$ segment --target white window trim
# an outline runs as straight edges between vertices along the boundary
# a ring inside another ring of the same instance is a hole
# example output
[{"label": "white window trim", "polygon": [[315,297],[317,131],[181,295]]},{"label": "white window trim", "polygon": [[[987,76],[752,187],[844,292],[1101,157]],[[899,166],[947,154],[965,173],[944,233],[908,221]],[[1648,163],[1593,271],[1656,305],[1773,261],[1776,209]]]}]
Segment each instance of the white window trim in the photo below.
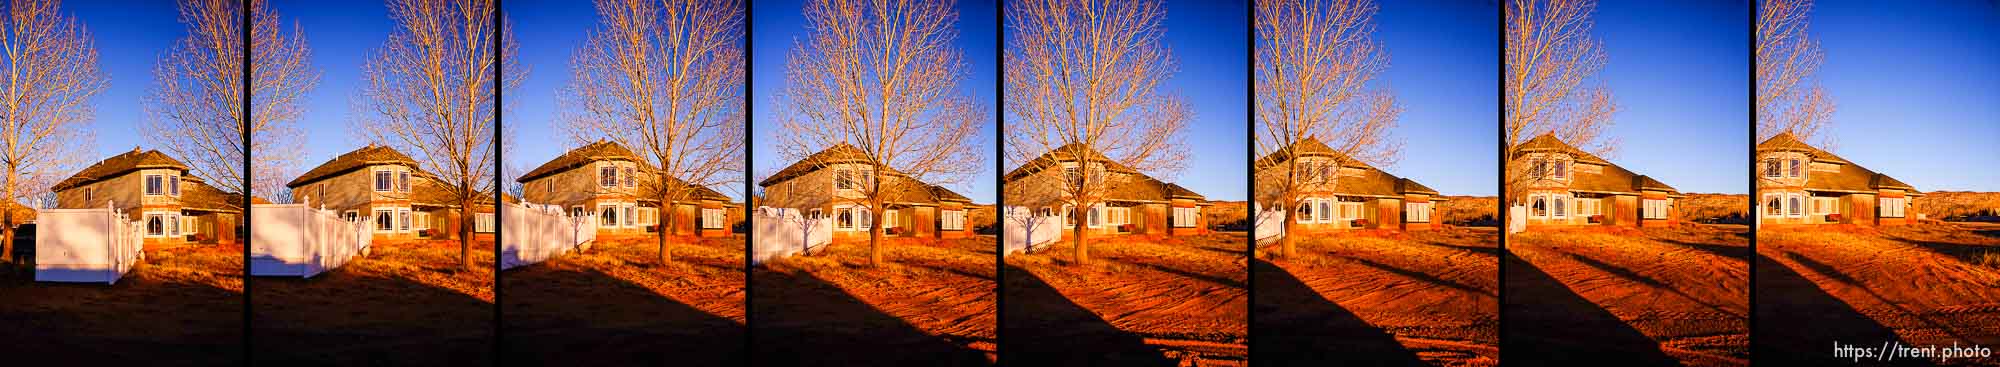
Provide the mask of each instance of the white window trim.
[{"label": "white window trim", "polygon": [[1332,223],[1343,214],[1336,211],[1339,204],[1336,199],[1322,198],[1317,200],[1317,206],[1315,210],[1318,214],[1317,223]]},{"label": "white window trim", "polygon": [[495,218],[493,213],[475,213],[474,233],[490,233],[494,232]]},{"label": "white window trim", "polygon": [[899,210],[895,209],[890,209],[885,211],[885,215],[883,218],[883,228],[887,229],[890,228],[896,228],[900,225],[897,216],[899,214]]},{"label": "white window trim", "polygon": [[428,212],[417,211],[412,213],[412,218],[414,222],[410,227],[414,230],[429,230],[430,216]]},{"label": "white window trim", "polygon": [[1172,227],[1179,228],[1194,228],[1199,217],[1199,207],[1172,207],[1173,220]]},{"label": "white window trim", "polygon": [[1547,196],[1549,199],[1549,218],[1556,219],[1568,219],[1572,205],[1569,204],[1571,197],[1567,194],[1553,194]]},{"label": "white window trim", "polygon": [[397,232],[412,232],[414,228],[413,229],[412,221],[413,217],[410,209],[404,208],[398,208],[396,220],[398,223],[396,224]]},{"label": "white window trim", "polygon": [[1642,219],[1655,220],[1662,220],[1667,219],[1670,204],[1668,199],[1641,199],[1642,211]]},{"label": "white window trim", "polygon": [[[1550,218],[1550,213],[1549,195],[1543,194],[1530,194],[1527,208],[1529,213],[1529,217],[1533,219],[1546,219]],[[1540,213],[1537,213],[1535,204],[1538,202],[1542,203],[1542,209]]]},{"label": "white window trim", "polygon": [[725,214],[723,209],[717,208],[702,208],[702,229],[722,229]]},{"label": "white window trim", "polygon": [[190,216],[180,216],[180,232],[184,235],[191,235],[199,233],[195,224],[196,220],[196,217]]},{"label": "white window trim", "polygon": [[[142,189],[145,196],[160,196],[164,195],[166,189],[163,175],[157,174],[145,174],[142,183]],[[155,183],[158,182],[157,189]]]},{"label": "white window trim", "polygon": [[[371,224],[373,229],[378,232],[389,232],[393,233],[397,227],[395,223],[395,209],[390,207],[373,207],[371,210]],[[383,228],[383,224],[382,219],[384,215],[388,215],[388,228]]]},{"label": "white window trim", "polygon": [[1301,223],[1312,223],[1316,221],[1315,217],[1317,208],[1316,199],[1305,199],[1298,202],[1299,206],[1293,213],[1296,222]]},{"label": "white window trim", "polygon": [[1411,223],[1429,223],[1431,210],[1433,203],[1427,202],[1422,203],[1405,203],[1405,221]]},{"label": "white window trim", "polygon": [[371,187],[374,192],[392,192],[395,188],[394,175],[393,171],[385,169],[373,169],[371,172]]},{"label": "white window trim", "polygon": [[1785,196],[1786,212],[1785,210],[1786,217],[1795,218],[1801,218],[1805,217],[1807,208],[1803,207],[1807,204],[1804,195],[1796,193],[1786,193]]},{"label": "white window trim", "polygon": [[[613,203],[601,203],[596,206],[595,212],[598,216],[597,224],[599,228],[618,228],[621,222],[617,216],[622,214],[617,204]],[[605,214],[608,209],[611,215]],[[606,221],[610,221],[608,224]]]},{"label": "white window trim", "polygon": [[1883,218],[1905,218],[1907,213],[1905,206],[1907,202],[1907,198],[1878,198],[1878,215]]},{"label": "white window trim", "polygon": [[[940,229],[948,231],[959,231],[964,229],[964,219],[965,211],[961,210],[946,210],[941,212],[940,216],[941,220]],[[1009,208],[1011,211],[1015,208]]]}]

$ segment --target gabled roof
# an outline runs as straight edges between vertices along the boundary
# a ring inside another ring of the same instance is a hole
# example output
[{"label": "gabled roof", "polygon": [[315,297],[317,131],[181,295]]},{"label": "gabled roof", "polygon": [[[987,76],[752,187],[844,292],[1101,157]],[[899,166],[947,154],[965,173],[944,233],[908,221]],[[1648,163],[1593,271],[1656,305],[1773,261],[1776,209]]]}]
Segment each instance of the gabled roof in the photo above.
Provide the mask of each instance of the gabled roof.
[{"label": "gabled roof", "polygon": [[597,161],[625,161],[638,162],[640,165],[650,167],[650,165],[639,159],[637,155],[627,148],[617,143],[604,140],[600,140],[568,151],[530,171],[520,177],[515,181],[523,183],[572,169],[584,166]]},{"label": "gabled roof", "polygon": [[1563,142],[1552,135],[1546,133],[1510,149],[1510,156],[1517,157],[1523,154],[1537,152],[1569,153],[1576,162],[1598,165],[1602,167],[1599,173],[1590,175],[1578,175],[1573,167],[1568,171],[1569,189],[1573,191],[1605,192],[1614,193],[1637,193],[1643,191],[1664,191],[1670,194],[1679,195],[1678,190],[1650,177],[1636,174],[1615,164]]},{"label": "gabled roof", "polygon": [[1403,194],[1417,194],[1438,195],[1435,190],[1408,179],[1389,174],[1358,160],[1349,159],[1314,137],[1308,137],[1300,141],[1280,149],[1259,159],[1254,165],[1260,171],[1284,163],[1291,154],[1291,150],[1297,149],[1299,157],[1326,157],[1342,163],[1343,167],[1364,170],[1360,176],[1337,176],[1333,186],[1337,194],[1384,196],[1399,196]]},{"label": "gabled roof", "polygon": [[225,192],[208,184],[201,180],[192,176],[184,176],[183,181],[187,184],[180,199],[180,203],[183,209],[218,212],[240,212],[243,198],[241,194]]},{"label": "gabled roof", "polygon": [[189,168],[181,162],[176,160],[157,150],[141,150],[135,147],[132,151],[107,158],[84,169],[50,188],[54,191],[59,191],[81,186],[122,175],[131,172],[143,169],[165,168],[185,171]]},{"label": "gabled roof", "polygon": [[769,186],[825,167],[834,164],[867,162],[866,154],[856,147],[843,142],[808,156],[779,171],[775,174],[759,182],[759,186]]},{"label": "gabled roof", "polygon": [[308,171],[287,184],[287,188],[295,188],[338,175],[372,165],[381,165],[385,164],[402,165],[414,168],[418,165],[412,158],[390,147],[371,144],[336,157]]},{"label": "gabled roof", "polygon": [[1758,144],[1757,149],[1758,153],[1792,151],[1805,153],[1815,162],[1835,164],[1837,168],[1835,172],[1817,171],[1808,171],[1806,185],[1806,190],[1855,192],[1872,191],[1879,189],[1901,189],[1917,195],[1922,194],[1910,185],[1887,175],[1875,172],[1831,153],[1812,146],[1798,139],[1792,133],[1784,132]]},{"label": "gabled roof", "polygon": [[1071,156],[1081,154],[1086,162],[1098,162],[1106,165],[1106,171],[1126,174],[1137,179],[1123,182],[1117,187],[1107,188],[1104,199],[1116,201],[1163,201],[1175,198],[1181,198],[1205,201],[1205,197],[1182,186],[1161,181],[1109,158],[1097,150],[1084,145],[1072,143],[1057,148],[1025,163],[1004,176],[1004,181],[1012,182],[1027,176],[1058,165],[1063,162],[1078,161]]}]

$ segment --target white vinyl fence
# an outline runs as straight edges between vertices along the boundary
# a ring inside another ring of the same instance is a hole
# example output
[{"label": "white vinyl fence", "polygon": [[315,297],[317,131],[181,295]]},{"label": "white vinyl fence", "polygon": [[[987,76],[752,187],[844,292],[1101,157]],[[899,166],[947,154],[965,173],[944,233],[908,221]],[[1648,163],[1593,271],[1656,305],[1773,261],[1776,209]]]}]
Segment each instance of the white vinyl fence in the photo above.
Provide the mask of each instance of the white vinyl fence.
[{"label": "white vinyl fence", "polygon": [[1524,231],[1527,224],[1527,208],[1523,206],[1509,206],[1507,225],[1507,233],[1519,233]]},{"label": "white vinyl fence", "polygon": [[1285,235],[1283,222],[1285,214],[1282,209],[1276,209],[1272,210],[1256,210],[1255,226],[1254,235],[1258,244],[1279,239]]},{"label": "white vinyl fence", "polygon": [[1014,253],[1031,251],[1060,240],[1062,218],[1058,216],[1044,216],[1034,217],[1032,212],[1026,207],[1006,207],[1006,215],[1004,227],[1004,237],[1003,255],[1010,255]]},{"label": "white vinyl fence", "polygon": [[103,282],[112,285],[143,258],[143,226],[108,204],[106,208],[84,209],[45,209],[37,211],[35,247],[35,280],[49,282]]},{"label": "white vinyl fence", "polygon": [[502,268],[506,269],[538,263],[574,250],[585,249],[596,237],[596,215],[569,216],[561,207],[531,204],[509,204],[503,207],[504,225],[500,228],[505,242],[502,249]]},{"label": "white vinyl fence", "polygon": [[254,276],[293,276],[310,277],[338,267],[357,256],[364,256],[369,252],[373,228],[370,222],[358,219],[351,221],[341,219],[334,211],[311,208],[305,204],[257,204],[252,207],[251,259],[249,273]]},{"label": "white vinyl fence", "polygon": [[758,207],[755,213],[754,226],[754,242],[752,247],[751,264],[760,264],[774,257],[788,256],[802,252],[807,253],[820,249],[830,241],[832,232],[831,221],[826,218],[810,218],[802,215],[797,208],[784,208]]}]

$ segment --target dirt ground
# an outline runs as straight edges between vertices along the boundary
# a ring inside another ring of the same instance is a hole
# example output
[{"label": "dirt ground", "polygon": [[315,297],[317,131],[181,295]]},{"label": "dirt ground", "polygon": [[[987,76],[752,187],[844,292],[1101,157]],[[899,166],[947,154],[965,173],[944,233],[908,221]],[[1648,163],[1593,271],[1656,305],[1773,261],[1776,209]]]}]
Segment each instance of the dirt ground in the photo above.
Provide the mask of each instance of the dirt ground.
[{"label": "dirt ground", "polygon": [[1639,229],[1602,227],[1521,233],[1510,237],[1504,261],[1507,343],[1503,346],[1511,362],[1527,365],[1669,365],[1728,366],[1747,365],[1750,354],[1748,331],[1749,268],[1747,227],[1686,224],[1677,227]]},{"label": "dirt ground", "polygon": [[[2000,263],[1982,259],[2000,257],[2000,227],[1976,224],[1929,223],[1876,228],[1849,226],[1780,227],[1763,229],[1758,235],[1757,263],[1757,362],[1772,361],[1776,364],[1855,364],[1852,358],[1836,358],[1831,351],[1835,342],[1877,350],[1885,343],[1913,346],[1935,345],[1941,347],[1979,345],[1991,349],[2000,348]],[[1955,365],[2000,365],[2000,357],[1979,359],[1935,359],[1909,362]],[[1866,357],[1862,361],[1881,361]]]},{"label": "dirt ground", "polygon": [[[1350,232],[1302,236],[1295,245],[1300,255],[1274,259],[1267,253],[1253,264],[1254,307],[1257,338],[1254,359],[1258,365],[1292,366],[1347,365],[1403,365],[1492,366],[1498,364],[1499,240],[1493,227],[1471,229],[1450,227],[1436,230],[1400,232]],[[1276,250],[1274,242],[1260,250]]]},{"label": "dirt ground", "polygon": [[1244,365],[1248,359],[1247,237],[1241,232],[1206,235],[1150,238],[1132,236],[1092,240],[1089,264],[1074,265],[1071,246],[1066,240],[1035,253],[1010,255],[1006,260],[1002,307],[1003,362],[1009,365]]},{"label": "dirt ground", "polygon": [[501,273],[503,357],[509,364],[542,365],[740,365],[744,356],[744,238],[740,235],[726,238],[671,237],[671,264],[660,265],[656,237],[634,236],[601,239],[586,251],[563,255],[542,263],[506,270]]},{"label": "dirt ground", "polygon": [[65,365],[110,365],[146,360],[148,365],[187,366],[215,366],[242,365],[242,298],[243,248],[239,245],[147,245],[145,259],[115,284],[89,283],[38,283],[33,280],[33,267],[0,264],[0,326],[0,354],[11,361],[57,358]]},{"label": "dirt ground", "polygon": [[778,258],[753,268],[751,275],[750,316],[754,339],[750,348],[752,364],[780,366],[960,366],[991,365],[995,359],[995,243],[992,237],[983,236],[963,239],[897,239],[886,241],[881,250],[887,265],[867,266],[867,242],[838,242],[813,255]]},{"label": "dirt ground", "polygon": [[253,364],[296,366],[353,365],[484,365],[492,363],[493,313],[493,244],[489,239],[472,243],[471,270],[459,270],[457,241],[427,240],[421,241],[377,241],[371,245],[372,253],[309,279],[290,277],[258,277],[251,279],[251,347]]}]

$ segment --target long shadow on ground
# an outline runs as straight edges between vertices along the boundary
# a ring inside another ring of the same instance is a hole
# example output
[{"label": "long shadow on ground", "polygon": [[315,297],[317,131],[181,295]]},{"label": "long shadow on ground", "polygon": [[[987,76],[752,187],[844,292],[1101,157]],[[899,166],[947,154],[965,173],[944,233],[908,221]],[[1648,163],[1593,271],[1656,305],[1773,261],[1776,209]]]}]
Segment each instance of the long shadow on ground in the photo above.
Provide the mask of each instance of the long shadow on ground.
[{"label": "long shadow on ground", "polygon": [[[1833,348],[1836,342],[1867,347],[1899,339],[1892,330],[1860,312],[1845,302],[1831,295],[1793,269],[1762,254],[1757,254],[1755,270],[1755,288],[1758,305],[1753,315],[1756,319],[1752,349],[1757,362],[1775,365],[1804,365],[1838,363],[1853,363],[1852,359],[1834,357]],[[1820,274],[1837,279],[1844,277],[1838,274]],[[1805,269],[1819,273],[1823,269]]]},{"label": "long shadow on ground", "polygon": [[758,269],[753,271],[749,319],[752,323],[751,363],[761,366],[982,366],[988,364],[983,352],[965,347],[927,333],[904,321],[878,310],[836,286],[804,272],[793,274]]},{"label": "long shadow on ground", "polygon": [[1165,358],[1159,349],[1145,344],[1143,337],[1118,329],[1096,314],[1066,298],[1052,286],[1026,270],[1008,264],[1002,271],[1002,295],[999,351],[1001,363],[1011,366],[1175,366],[1175,362]]},{"label": "long shadow on ground", "polygon": [[[242,293],[198,283],[157,283],[141,279],[135,274],[155,265],[143,263],[115,284],[34,282],[31,265],[0,264],[0,309],[0,354],[17,365],[37,365],[34,360],[49,360],[65,366],[124,365],[143,360],[149,366],[242,366]],[[166,306],[188,309],[160,309]]]},{"label": "long shadow on ground", "polygon": [[655,366],[681,365],[694,366],[743,364],[745,328],[742,324],[660,295],[647,288],[596,270],[556,269],[550,266],[529,266],[503,272],[502,328],[504,337],[501,358],[509,364],[540,365]]},{"label": "long shadow on ground", "polygon": [[337,269],[310,279],[287,277],[257,277],[251,280],[252,329],[251,354],[253,365],[314,366],[406,366],[485,365],[492,364],[493,305],[463,293],[398,277],[359,276]]},{"label": "long shadow on ground", "polygon": [[1659,366],[1679,365],[1678,361],[1659,350],[1659,344],[1606,310],[1577,294],[1551,276],[1510,252],[1504,254],[1505,283],[1503,293],[1503,350],[1510,365],[1540,366],[1549,365],[1580,365]]},{"label": "long shadow on ground", "polygon": [[1288,366],[1397,366],[1422,365],[1421,360],[1395,340],[1392,334],[1369,324],[1344,308],[1326,299],[1302,281],[1280,267],[1262,260],[1252,260],[1252,273],[1254,286],[1252,308],[1256,315],[1252,329],[1255,333],[1252,360],[1259,365]]}]

